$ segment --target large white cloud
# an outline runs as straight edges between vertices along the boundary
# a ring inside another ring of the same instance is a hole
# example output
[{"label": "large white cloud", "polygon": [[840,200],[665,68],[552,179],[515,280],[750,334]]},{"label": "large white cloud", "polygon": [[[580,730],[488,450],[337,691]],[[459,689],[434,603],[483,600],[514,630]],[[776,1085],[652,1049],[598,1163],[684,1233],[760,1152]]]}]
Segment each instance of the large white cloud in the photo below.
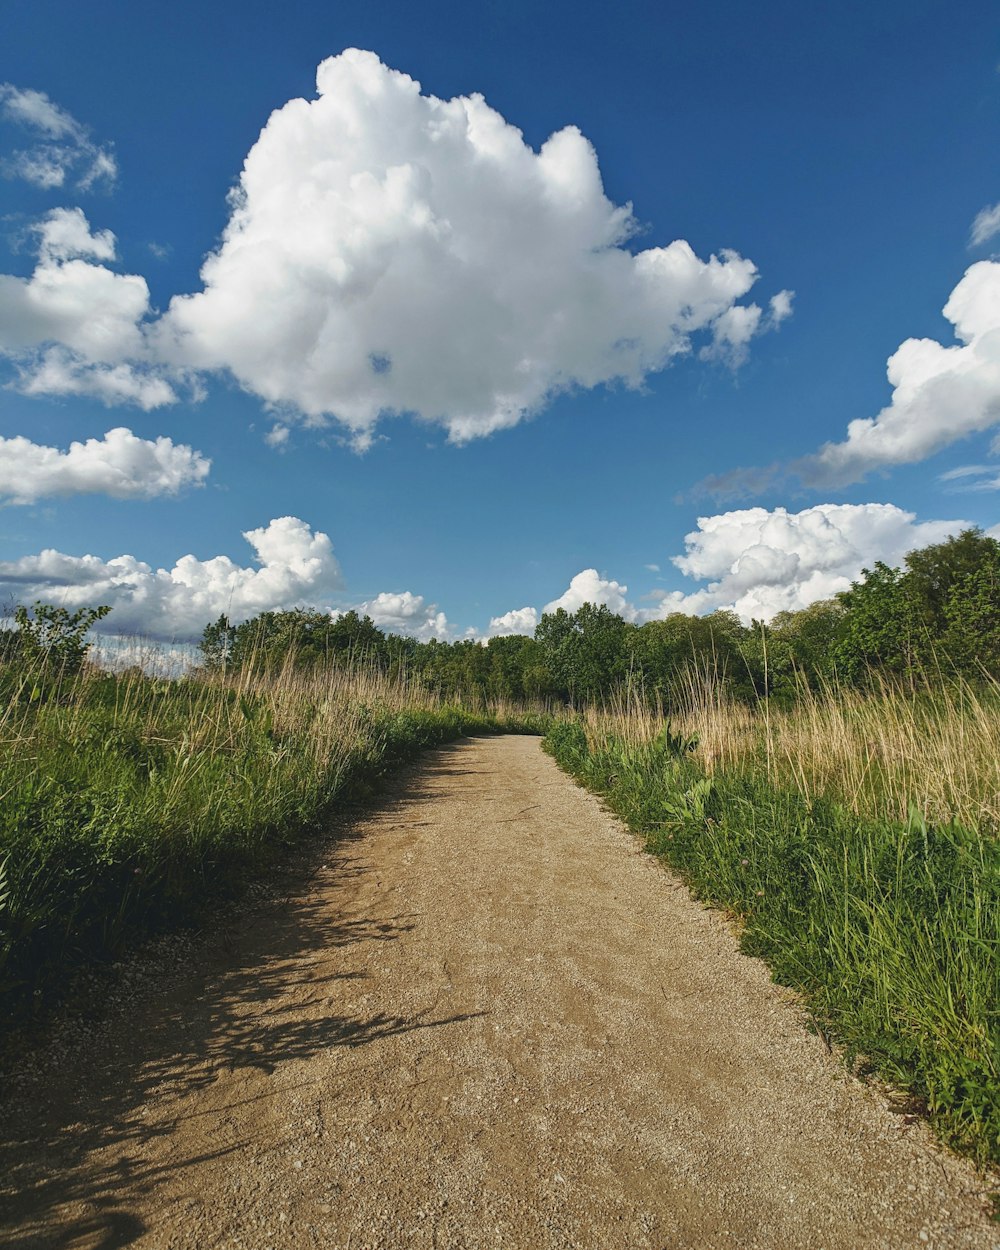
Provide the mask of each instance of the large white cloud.
[{"label": "large white cloud", "polygon": [[[445,425],[452,439],[461,442],[516,423],[561,390],[616,381],[633,386],[690,348],[691,334],[706,329],[721,354],[740,356],[761,322],[760,308],[732,311],[757,278],[753,263],[728,250],[703,262],[683,240],[632,254],[624,245],[636,228],[630,205],[616,207],[604,194],[594,148],[574,126],[557,132],[535,153],[514,127],[477,95],[446,100],[423,95],[418,82],[383,65],[373,53],[349,50],[319,65],[316,100],[293,99],[272,114],[245,162],[221,247],[204,262],[202,292],[174,299],[160,328],[162,352],[188,367],[230,370],[244,387],[286,412],[294,409],[314,422],[336,417],[363,445],[381,413],[410,412]],[[783,292],[771,306],[769,325],[788,313],[790,296]]]},{"label": "large white cloud", "polygon": [[[630,205],[615,206],[604,193],[595,151],[572,125],[552,135],[537,152],[479,94],[445,101],[421,94],[420,83],[383,65],[373,53],[349,50],[319,65],[316,100],[292,100],[272,114],[245,161],[221,245],[202,266],[203,290],[174,298],[165,316],[155,317],[144,277],[114,272],[115,236],[91,229],[80,209],[56,209],[37,226],[39,261],[30,279],[0,274],[0,351],[13,361],[25,394],[86,395],[150,409],[173,401],[198,372],[226,371],[275,410],[277,446],[296,415],[312,424],[339,421],[359,447],[366,446],[381,415],[407,413],[442,424],[457,443],[515,424],[565,390],[617,383],[632,387],[692,348],[692,336],[702,334],[703,356],[740,364],[754,335],[778,325],[791,310],[791,293],[779,291],[767,308],[739,303],[758,277],[752,262],[727,249],[703,262],[683,240],[633,253],[628,244],[637,227]],[[92,145],[85,130],[46,96],[0,87],[0,110],[42,135],[34,180],[62,186],[70,166],[58,161],[92,161],[81,181],[95,181],[111,154]]]},{"label": "large white cloud", "polygon": [[41,91],[16,87],[8,82],[0,85],[0,116],[29,132],[33,137],[28,147],[19,149],[0,161],[0,170],[8,177],[21,178],[43,189],[58,189],[74,178],[78,189],[84,190],[113,184],[117,176],[117,164],[111,147],[93,142],[88,129]]},{"label": "large white cloud", "polygon": [[74,441],[67,451],[35,443],[24,437],[0,438],[0,503],[27,504],[44,497],[99,493],[120,499],[148,499],[156,496],[177,494],[184,487],[201,485],[209,472],[211,462],[192,448],[162,436],[154,440],[142,440],[125,427],[109,430],[101,440]]},{"label": "large white cloud", "polygon": [[851,421],[844,442],[826,444],[816,455],[801,460],[793,467],[808,484],[817,486],[836,485],[858,480],[873,470],[923,460],[952,442],[1000,423],[1000,262],[984,261],[972,265],[952,292],[943,315],[954,324],[958,344],[944,345],[932,339],[907,339],[888,361],[888,378],[894,388],[890,403],[876,417]]},{"label": "large white cloud", "polygon": [[671,561],[686,575],[710,584],[693,592],[657,591],[658,608],[643,613],[644,618],[663,616],[676,611],[699,614],[721,608],[733,608],[743,620],[769,619],[782,610],[797,610],[848,588],[864,569],[879,560],[897,566],[909,550],[940,541],[968,526],[964,520],[917,522],[914,514],[890,504],[859,504],[820,504],[792,514],[782,507],[770,511],[758,507],[699,518],[698,528],[685,537],[686,552]]},{"label": "large white cloud", "polygon": [[171,569],[154,569],[129,554],[106,561],[92,555],[76,557],[50,549],[15,561],[0,562],[0,598],[28,603],[40,599],[74,609],[108,603],[113,609],[104,626],[118,633],[134,632],[157,638],[182,639],[199,637],[204,626],[225,612],[235,623],[266,611],[321,603],[341,587],[341,575],[329,537],[292,516],[272,520],[269,525],[243,533],[254,552],[257,567],[242,567],[224,555],[202,561],[191,555],[182,556]]}]

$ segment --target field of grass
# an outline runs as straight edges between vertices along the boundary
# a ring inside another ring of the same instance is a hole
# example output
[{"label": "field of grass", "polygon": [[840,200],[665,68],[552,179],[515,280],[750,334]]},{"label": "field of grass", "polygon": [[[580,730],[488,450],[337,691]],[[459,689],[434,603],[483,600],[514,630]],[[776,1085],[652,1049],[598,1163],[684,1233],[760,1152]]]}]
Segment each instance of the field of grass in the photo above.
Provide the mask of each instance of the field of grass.
[{"label": "field of grass", "polygon": [[155,680],[134,671],[117,677],[92,669],[64,682],[40,672],[0,671],[0,1008],[17,1015],[83,960],[115,956],[145,932],[183,923],[208,902],[281,857],[292,843],[321,826],[342,801],[369,795],[383,773],[421,749],[472,732],[541,730],[543,716],[503,707],[449,707],[421,688],[365,671],[301,672],[290,666],[270,677],[243,673],[220,679]]},{"label": "field of grass", "polygon": [[792,709],[745,708],[706,684],[692,684],[687,709],[669,730],[638,703],[627,702],[552,726],[545,744],[560,764],[597,793],[688,881],[698,896],[740,917],[744,950],[767,959],[777,980],[802,991],[819,1027],[847,1046],[849,1056],[913,1093],[944,1137],[982,1161],[1000,1159],[1000,691],[957,685],[919,694],[886,688],[869,694],[835,690],[804,696]]}]

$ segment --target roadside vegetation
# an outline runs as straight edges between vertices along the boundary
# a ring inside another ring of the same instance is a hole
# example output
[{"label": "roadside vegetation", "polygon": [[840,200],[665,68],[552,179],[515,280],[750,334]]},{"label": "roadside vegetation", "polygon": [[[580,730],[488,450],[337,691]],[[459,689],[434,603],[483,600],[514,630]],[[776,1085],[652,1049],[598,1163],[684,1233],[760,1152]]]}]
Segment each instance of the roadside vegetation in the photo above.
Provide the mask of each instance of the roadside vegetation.
[{"label": "roadside vegetation", "polygon": [[4,637],[6,655],[0,677],[0,1001],[14,1017],[46,999],[48,988],[65,980],[66,971],[90,959],[115,957],[146,932],[183,924],[208,903],[274,863],[349,801],[370,795],[385,773],[423,748],[469,733],[542,729],[544,715],[495,703],[473,707],[444,700],[418,683],[380,672],[369,664],[297,665],[291,655],[273,669],[247,662],[239,669],[166,680],[148,677],[137,668],[116,676],[87,665],[84,635],[95,615],[40,606]]},{"label": "roadside vegetation", "polygon": [[[777,980],[801,991],[821,1033],[845,1045],[848,1059],[906,1089],[948,1141],[984,1162],[1000,1163],[1000,543],[975,530],[910,554],[901,569],[878,564],[837,598],[744,627],[721,612],[695,622],[680,615],[639,627],[618,623],[619,645],[601,651],[580,621],[543,621],[543,639],[560,632],[566,657],[598,656],[590,672],[617,670],[623,678],[549,730],[545,746],[565,769],[598,794],[704,899],[737,918],[745,951],[766,958]],[[587,683],[577,659],[577,684]]]},{"label": "roadside vegetation", "polygon": [[200,670],[168,681],[133,670],[113,676],[88,664],[88,631],[105,610],[22,609],[0,638],[0,996],[21,1012],[71,965],[116,955],[144,932],[177,924],[273,863],[346,801],[369,794],[384,772],[423,747],[469,732],[547,731],[546,747],[565,769],[604,798],[705,899],[738,919],[746,951],[765,957],[778,980],[802,991],[818,1028],[857,1061],[908,1090],[946,1138],[981,1161],[1000,1159],[1000,543],[974,530],[909,555],[901,569],[877,565],[835,599],[745,625],[728,611],[631,623],[594,604],[544,615],[533,636],[447,643],[386,636],[366,617],[296,610],[262,615],[234,626],[223,616],[204,630]]}]

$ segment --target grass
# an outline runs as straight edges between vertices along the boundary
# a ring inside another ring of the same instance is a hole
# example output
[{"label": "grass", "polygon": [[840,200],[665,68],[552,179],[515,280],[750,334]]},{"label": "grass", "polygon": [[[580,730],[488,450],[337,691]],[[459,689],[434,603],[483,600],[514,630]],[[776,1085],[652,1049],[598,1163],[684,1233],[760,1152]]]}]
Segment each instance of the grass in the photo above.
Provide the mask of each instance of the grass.
[{"label": "grass", "polygon": [[340,803],[369,795],[384,773],[423,748],[472,732],[540,730],[544,717],[513,708],[448,706],[417,686],[362,670],[297,671],[290,666],[268,677],[244,672],[222,679],[155,680],[134,671],[115,676],[92,669],[65,682],[46,674],[0,670],[0,999],[10,1016],[21,1015],[84,960],[114,957],[144,933],[184,923],[220,893],[232,893],[248,876],[265,870],[303,836],[320,827]]},{"label": "grass", "polygon": [[705,900],[740,917],[743,948],[768,960],[777,981],[800,989],[821,1027],[847,1046],[847,1053],[911,1092],[945,1138],[981,1161],[1000,1162],[1000,857],[997,768],[1000,755],[1000,691],[951,685],[923,695],[885,688],[866,694],[835,690],[804,696],[798,706],[784,710],[735,706],[708,683],[692,683],[686,708],[674,729],[628,700],[549,730],[546,746],[562,765],[606,800]]}]

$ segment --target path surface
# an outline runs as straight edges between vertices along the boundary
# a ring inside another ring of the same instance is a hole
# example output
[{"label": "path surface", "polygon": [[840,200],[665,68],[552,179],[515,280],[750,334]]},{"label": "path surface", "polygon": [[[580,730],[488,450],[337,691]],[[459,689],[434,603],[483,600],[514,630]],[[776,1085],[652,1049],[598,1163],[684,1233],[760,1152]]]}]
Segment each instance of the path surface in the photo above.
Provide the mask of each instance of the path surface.
[{"label": "path surface", "polygon": [[37,1060],[0,1121],[0,1243],[29,1248],[234,1248],[605,1250],[748,1248],[1000,1247],[1000,1232],[983,1215],[982,1186],[971,1169],[935,1148],[923,1126],[891,1113],[878,1093],[850,1079],[803,1025],[791,996],[772,985],[762,964],[739,954],[727,924],[700,907],[527,737],[473,740],[436,752],[398,783],[395,794],[326,852],[290,898],[245,910],[183,970],[139,986],[98,1034]]}]

